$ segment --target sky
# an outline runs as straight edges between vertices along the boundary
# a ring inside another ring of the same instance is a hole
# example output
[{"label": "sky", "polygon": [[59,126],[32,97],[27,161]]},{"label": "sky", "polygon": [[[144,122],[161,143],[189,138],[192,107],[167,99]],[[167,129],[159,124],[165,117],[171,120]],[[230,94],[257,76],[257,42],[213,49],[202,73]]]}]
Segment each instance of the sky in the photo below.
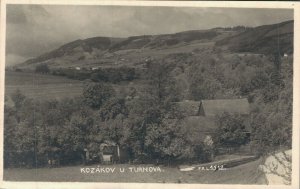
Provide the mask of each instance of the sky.
[{"label": "sky", "polygon": [[11,66],[22,62],[30,58],[35,57],[55,49],[64,44],[75,40],[98,36],[113,37],[126,37],[130,36],[173,33],[182,31],[208,29],[216,27],[224,27],[241,25],[254,27],[261,25],[278,23],[284,21],[293,19],[293,11],[286,9],[252,9],[230,8],[200,8],[178,7],[153,7],[131,6],[119,6],[61,5],[7,5],[6,28],[6,66]]}]

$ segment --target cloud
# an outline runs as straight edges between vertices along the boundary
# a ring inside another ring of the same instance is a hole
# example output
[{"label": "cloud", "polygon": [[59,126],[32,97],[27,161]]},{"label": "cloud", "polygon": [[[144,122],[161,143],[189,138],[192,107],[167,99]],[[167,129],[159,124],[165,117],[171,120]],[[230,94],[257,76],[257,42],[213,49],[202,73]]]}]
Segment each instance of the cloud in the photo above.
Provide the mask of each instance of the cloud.
[{"label": "cloud", "polygon": [[[207,29],[220,26],[233,26],[238,25],[255,26],[276,23],[287,20],[293,19],[293,11],[282,9],[248,9],[226,8],[197,8],[165,7],[116,6],[100,6],[50,5],[7,5],[6,52],[11,56],[28,58],[37,56],[56,48],[61,45],[74,40],[97,36],[120,37],[125,37],[137,35],[153,34],[172,33],[188,30]],[[14,59],[11,58],[10,65]]]}]

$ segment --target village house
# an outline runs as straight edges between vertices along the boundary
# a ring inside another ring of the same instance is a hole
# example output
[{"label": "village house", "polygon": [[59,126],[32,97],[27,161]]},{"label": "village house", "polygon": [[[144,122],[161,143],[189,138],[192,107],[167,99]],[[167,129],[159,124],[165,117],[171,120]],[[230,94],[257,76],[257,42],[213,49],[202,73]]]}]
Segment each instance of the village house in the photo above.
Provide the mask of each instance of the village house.
[{"label": "village house", "polygon": [[99,150],[96,150],[97,152],[94,151],[89,148],[85,148],[84,151],[84,159],[85,163],[100,162],[98,163],[106,164],[121,163],[125,163],[129,161],[129,156],[128,149],[124,147],[120,147],[119,145],[112,141],[104,141],[96,148]]},{"label": "village house", "polygon": [[117,144],[114,142],[110,141],[106,141],[101,144],[100,145],[100,156],[101,162],[106,164],[117,163],[123,163],[128,161],[129,157],[128,153],[128,149],[124,148],[122,148]]},{"label": "village house", "polygon": [[[180,102],[176,103],[179,109],[185,117],[181,122],[182,126],[196,134],[199,142],[207,142],[211,144],[213,143],[212,139],[212,135],[216,132],[217,126],[215,122],[215,116],[216,116],[225,112],[232,114],[238,113],[245,116],[250,113],[250,106],[248,101],[245,97],[240,99],[225,99],[207,100],[195,101],[187,100]],[[250,133],[249,124],[246,127],[246,133],[250,138]]]}]

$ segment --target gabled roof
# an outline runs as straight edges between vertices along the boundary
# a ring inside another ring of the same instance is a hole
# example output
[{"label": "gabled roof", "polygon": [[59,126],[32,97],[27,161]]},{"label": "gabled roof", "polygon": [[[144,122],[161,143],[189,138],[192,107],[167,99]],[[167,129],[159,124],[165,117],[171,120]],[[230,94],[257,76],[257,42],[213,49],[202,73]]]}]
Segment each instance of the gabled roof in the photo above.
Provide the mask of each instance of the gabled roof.
[{"label": "gabled roof", "polygon": [[104,146],[104,148],[102,150],[103,154],[115,154],[117,149],[117,146]]},{"label": "gabled roof", "polygon": [[212,100],[202,100],[200,106],[200,114],[204,115],[205,116],[214,116],[218,114],[220,114],[224,112],[233,113],[245,114],[249,114],[250,109],[248,101],[246,98],[241,98],[243,99],[232,99]]},{"label": "gabled roof", "polygon": [[189,116],[183,119],[183,123],[184,123],[186,127],[192,130],[194,130],[198,132],[205,133],[214,132],[216,128],[217,128],[215,123],[214,118],[210,117],[198,116]]}]

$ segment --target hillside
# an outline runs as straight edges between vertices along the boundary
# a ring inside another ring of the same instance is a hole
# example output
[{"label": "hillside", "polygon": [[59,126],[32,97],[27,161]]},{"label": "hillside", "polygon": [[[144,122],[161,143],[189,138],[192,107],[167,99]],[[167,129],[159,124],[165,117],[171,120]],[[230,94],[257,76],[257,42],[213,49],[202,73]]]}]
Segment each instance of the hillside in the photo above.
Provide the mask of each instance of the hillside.
[{"label": "hillside", "polygon": [[193,52],[195,49],[198,50],[204,49],[211,52],[213,51],[214,44],[217,40],[226,38],[227,37],[239,33],[240,31],[219,31],[213,30],[194,31],[180,32],[180,33],[161,35],[135,36],[126,38],[116,38],[98,37],[81,40],[77,40],[64,45],[55,50],[44,54],[36,58],[28,60],[22,64],[16,66],[19,68],[33,70],[37,64],[46,64],[50,67],[55,68],[84,67],[113,67],[121,65],[132,66],[140,66],[147,57],[160,58],[170,54],[177,53]]},{"label": "hillside", "polygon": [[46,53],[36,58],[27,60],[25,63],[26,64],[36,63],[45,61],[54,58],[58,58],[64,56],[71,56],[75,54],[79,51],[84,52],[90,53],[93,52],[93,49],[96,49],[100,51],[103,51],[110,48],[110,47],[119,42],[123,40],[120,38],[97,37],[93,38],[89,38],[84,40],[76,40],[66,44],[53,51]]},{"label": "hillside", "polygon": [[293,33],[294,29],[293,25],[293,21],[289,21],[280,23],[277,24],[260,26],[249,30],[234,36],[223,39],[217,42],[217,46],[225,46],[230,50],[236,52],[250,52],[266,54],[271,54],[279,50],[281,54],[285,53],[292,54],[293,52]]},{"label": "hillside", "polygon": [[37,64],[46,64],[50,67],[55,68],[85,67],[89,68],[94,67],[104,67],[129,66],[137,67],[142,66],[146,59],[153,58],[162,58],[171,54],[181,53],[204,54],[215,54],[220,51],[224,52],[239,53],[243,52],[264,54],[268,55],[272,54],[278,50],[282,53],[293,54],[293,20],[271,25],[266,25],[253,28],[238,27],[230,28],[215,28],[208,30],[197,30],[181,32],[173,34],[134,36],[125,38],[95,37],[82,40],[80,39],[66,44],[50,52],[41,55],[35,58],[29,60],[17,66],[19,68],[33,70]]}]

